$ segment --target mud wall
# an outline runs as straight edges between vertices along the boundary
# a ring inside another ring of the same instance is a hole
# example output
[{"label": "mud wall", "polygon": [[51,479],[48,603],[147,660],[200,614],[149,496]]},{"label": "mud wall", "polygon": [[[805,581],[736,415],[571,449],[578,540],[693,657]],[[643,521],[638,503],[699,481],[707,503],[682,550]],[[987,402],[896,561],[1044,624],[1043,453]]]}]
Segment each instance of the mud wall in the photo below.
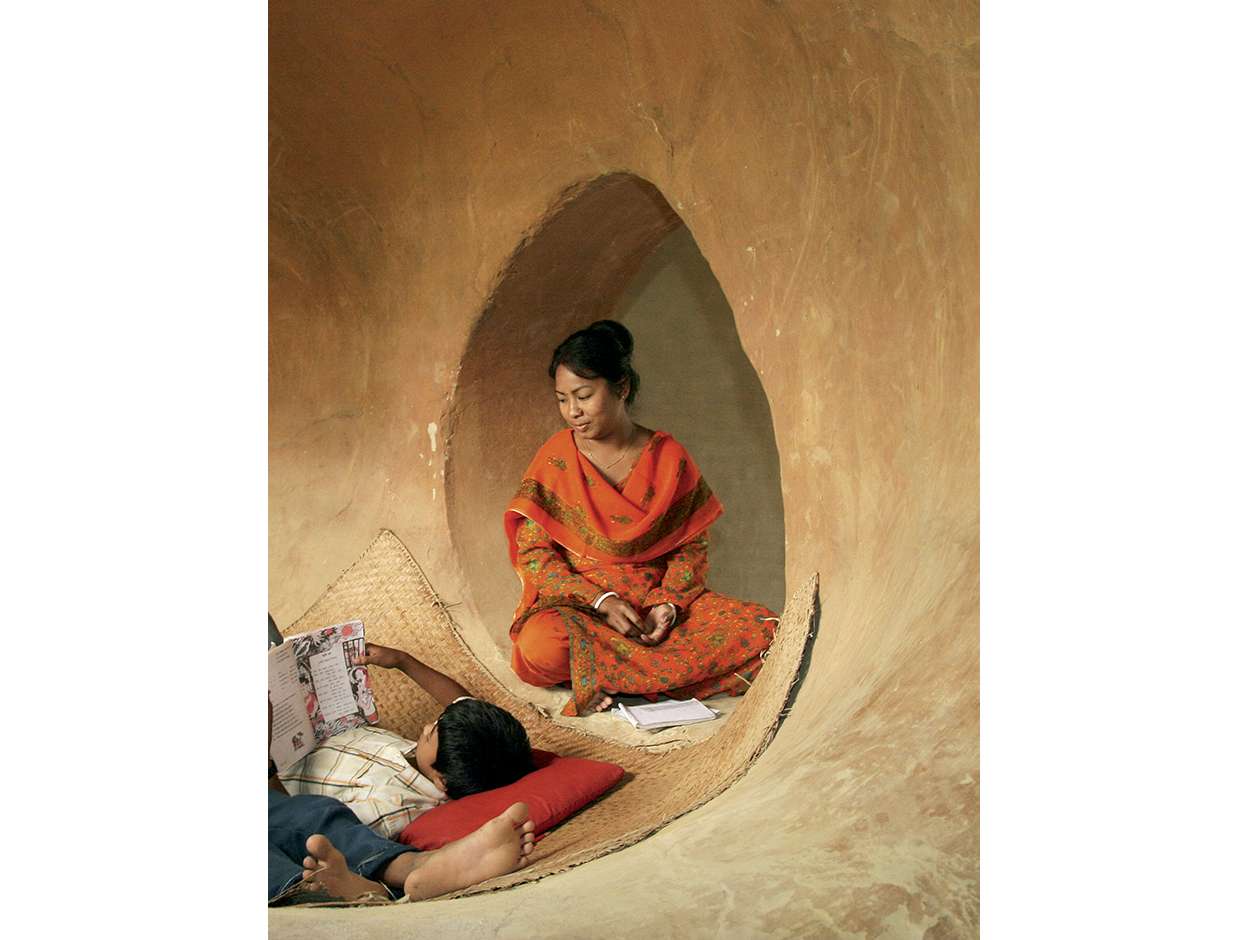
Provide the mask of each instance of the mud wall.
[{"label": "mud wall", "polygon": [[[271,4],[270,606],[280,623],[294,619],[384,526],[397,531],[447,599],[464,603],[462,621],[479,650],[497,649],[480,617],[462,525],[447,502],[449,449],[479,447],[453,404],[472,380],[473,337],[521,249],[571,190],[616,173],[649,182],[676,218],[636,205],[631,243],[586,245],[601,256],[523,289],[557,291],[582,276],[575,296],[614,303],[660,239],[683,222],[719,283],[771,409],[784,514],[784,562],[788,587],[819,570],[822,612],[806,679],[775,741],[746,778],[717,800],[635,847],[558,877],[500,895],[384,911],[320,912],[299,931],[390,930],[417,915],[442,937],[495,928],[505,935],[579,935],[607,917],[631,929],[798,933],[870,936],[971,936],[978,910],[977,459],[977,6],[961,4],[777,2],[291,3]],[[524,343],[567,326],[544,315]],[[654,871],[694,872],[656,887]],[[646,883],[645,903],[620,885]],[[597,310],[565,306],[569,322]],[[490,400],[504,412],[511,388]]]}]

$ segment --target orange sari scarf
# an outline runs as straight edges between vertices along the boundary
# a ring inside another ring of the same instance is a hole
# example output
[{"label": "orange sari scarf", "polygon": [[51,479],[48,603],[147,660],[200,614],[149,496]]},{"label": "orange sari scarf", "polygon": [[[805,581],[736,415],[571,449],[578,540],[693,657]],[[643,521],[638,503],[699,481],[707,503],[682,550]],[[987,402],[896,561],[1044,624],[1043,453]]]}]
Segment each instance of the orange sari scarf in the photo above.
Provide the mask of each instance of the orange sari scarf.
[{"label": "orange sari scarf", "polygon": [[517,492],[505,510],[504,521],[510,559],[525,586],[516,617],[526,612],[537,595],[517,566],[516,531],[525,518],[537,523],[563,548],[603,564],[643,563],[663,556],[704,532],[724,511],[684,447],[663,431],[655,431],[619,491],[576,447],[571,428],[554,434],[539,450],[526,471]]}]

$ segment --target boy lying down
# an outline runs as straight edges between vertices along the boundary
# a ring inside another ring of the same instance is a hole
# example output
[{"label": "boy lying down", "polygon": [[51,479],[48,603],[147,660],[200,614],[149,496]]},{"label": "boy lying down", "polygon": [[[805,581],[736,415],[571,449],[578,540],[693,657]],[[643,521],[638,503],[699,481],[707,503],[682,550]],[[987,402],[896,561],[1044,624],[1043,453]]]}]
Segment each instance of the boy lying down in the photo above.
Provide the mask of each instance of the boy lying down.
[{"label": "boy lying down", "polygon": [[469,697],[463,686],[402,651],[369,643],[364,658],[365,664],[401,670],[445,707],[438,719],[426,725],[416,743],[374,726],[355,729],[330,737],[280,779],[270,761],[269,824],[269,902],[305,900],[358,900],[370,895],[423,899],[468,886],[524,866],[533,846],[533,826],[525,803],[516,803],[469,835],[428,853],[389,840],[421,813],[446,800],[511,784],[535,768],[525,728],[504,709]]}]

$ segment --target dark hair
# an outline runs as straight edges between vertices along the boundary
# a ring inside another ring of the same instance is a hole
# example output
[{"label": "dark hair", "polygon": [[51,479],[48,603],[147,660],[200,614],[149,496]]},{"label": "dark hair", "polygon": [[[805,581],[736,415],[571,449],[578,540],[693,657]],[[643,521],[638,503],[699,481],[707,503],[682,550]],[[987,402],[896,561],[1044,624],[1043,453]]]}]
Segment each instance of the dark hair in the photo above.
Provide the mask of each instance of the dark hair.
[{"label": "dark hair", "polygon": [[640,379],[631,362],[633,339],[628,329],[615,320],[599,320],[569,336],[556,347],[548,371],[549,378],[553,379],[559,366],[564,366],[582,378],[604,378],[618,396],[626,380],[629,388],[624,404],[631,405],[639,391]]},{"label": "dark hair", "polygon": [[498,706],[474,699],[463,699],[448,706],[437,721],[438,751],[432,767],[444,777],[446,794],[453,799],[511,784],[534,769],[531,747],[525,729],[514,716]]}]

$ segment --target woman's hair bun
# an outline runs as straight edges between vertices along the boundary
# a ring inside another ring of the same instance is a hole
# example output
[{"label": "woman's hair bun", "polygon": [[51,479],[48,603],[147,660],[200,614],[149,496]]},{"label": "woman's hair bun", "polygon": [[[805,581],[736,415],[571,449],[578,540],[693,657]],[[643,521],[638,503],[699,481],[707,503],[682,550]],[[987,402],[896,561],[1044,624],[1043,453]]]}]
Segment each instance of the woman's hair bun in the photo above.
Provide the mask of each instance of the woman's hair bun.
[{"label": "woman's hair bun", "polygon": [[617,321],[609,319],[602,319],[591,324],[586,330],[610,335],[613,341],[619,346],[621,358],[627,359],[631,356],[634,346],[633,338],[630,331],[622,324]]},{"label": "woman's hair bun", "polygon": [[549,376],[553,379],[559,366],[564,366],[583,378],[605,378],[618,393],[624,395],[626,404],[633,403],[640,385],[640,377],[632,366],[633,338],[629,330],[617,321],[606,319],[597,321],[567,337],[554,351],[548,371]]}]

